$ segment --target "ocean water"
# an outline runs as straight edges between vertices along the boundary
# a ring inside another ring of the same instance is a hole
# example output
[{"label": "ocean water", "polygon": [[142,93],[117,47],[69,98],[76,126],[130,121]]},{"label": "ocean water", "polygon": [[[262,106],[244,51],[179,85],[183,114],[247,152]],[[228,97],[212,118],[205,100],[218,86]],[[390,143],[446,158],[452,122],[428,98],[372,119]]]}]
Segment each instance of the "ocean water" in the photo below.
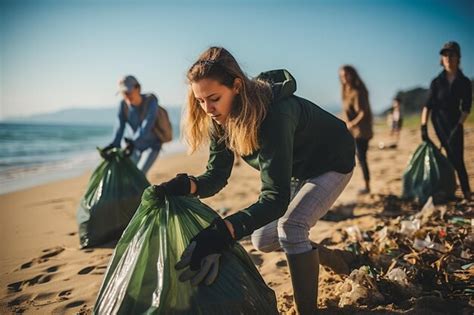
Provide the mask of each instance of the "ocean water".
[{"label": "ocean water", "polygon": [[[83,125],[61,124],[29,123],[25,122],[17,123],[8,123],[0,122],[0,194],[18,190],[60,179],[76,176],[94,168],[99,164],[101,159],[95,147],[103,147],[112,141],[114,134],[114,125]],[[172,121],[175,141],[164,144],[160,157],[186,150],[184,146],[179,140],[179,117],[173,115],[169,117]],[[126,130],[126,134],[130,134],[131,130]]]}]

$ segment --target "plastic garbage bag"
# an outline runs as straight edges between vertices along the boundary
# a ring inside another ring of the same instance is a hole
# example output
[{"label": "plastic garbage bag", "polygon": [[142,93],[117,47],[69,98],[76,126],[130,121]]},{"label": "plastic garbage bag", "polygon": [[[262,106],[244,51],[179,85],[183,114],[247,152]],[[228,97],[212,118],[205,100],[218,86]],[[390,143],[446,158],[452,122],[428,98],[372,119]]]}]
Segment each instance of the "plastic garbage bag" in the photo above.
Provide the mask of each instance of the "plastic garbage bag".
[{"label": "plastic garbage bag", "polygon": [[435,200],[445,200],[453,197],[456,188],[456,184],[454,170],[450,163],[435,146],[431,141],[424,141],[417,149],[411,158],[403,176],[403,198],[412,199],[417,199],[421,204],[425,204],[429,197],[433,196]]},{"label": "plastic garbage bag", "polygon": [[99,150],[100,154],[104,157],[106,157],[94,171],[89,181],[87,191],[81,200],[77,210],[77,220],[79,227],[79,233],[80,243],[82,247],[89,247],[101,244],[113,240],[119,239],[138,207],[144,189],[150,185],[145,176],[125,154],[121,149],[113,149],[108,151],[107,155]]},{"label": "plastic garbage bag", "polygon": [[181,282],[177,279],[181,272],[174,267],[191,238],[208,225],[217,215],[213,210],[193,197],[168,197],[163,200],[156,197],[153,187],[149,187],[144,193],[139,208],[118,243],[109,265],[94,308],[95,314],[225,314],[278,314],[274,292],[266,285],[247,253],[238,243],[231,249],[224,251],[220,259],[219,273],[214,283],[208,286],[202,284],[192,287],[189,281]]}]

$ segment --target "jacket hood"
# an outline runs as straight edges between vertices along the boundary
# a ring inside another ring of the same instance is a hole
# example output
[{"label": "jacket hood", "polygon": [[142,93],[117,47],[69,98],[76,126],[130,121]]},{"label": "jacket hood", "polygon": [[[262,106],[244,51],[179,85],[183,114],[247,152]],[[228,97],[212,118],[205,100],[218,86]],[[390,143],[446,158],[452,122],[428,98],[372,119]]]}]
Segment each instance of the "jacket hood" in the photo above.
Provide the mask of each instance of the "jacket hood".
[{"label": "jacket hood", "polygon": [[278,69],[260,73],[256,78],[269,82],[272,88],[273,98],[274,102],[279,100],[293,95],[297,88],[296,81],[289,71],[282,69]]}]

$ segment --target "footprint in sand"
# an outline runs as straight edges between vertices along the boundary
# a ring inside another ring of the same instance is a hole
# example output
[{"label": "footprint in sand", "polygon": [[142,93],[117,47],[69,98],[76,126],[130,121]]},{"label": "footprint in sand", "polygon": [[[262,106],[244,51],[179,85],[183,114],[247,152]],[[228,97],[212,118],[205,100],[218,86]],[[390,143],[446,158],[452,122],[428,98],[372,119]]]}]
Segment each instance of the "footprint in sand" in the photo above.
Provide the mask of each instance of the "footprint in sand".
[{"label": "footprint in sand", "polygon": [[38,307],[52,304],[56,303],[62,300],[58,300],[56,293],[52,292],[44,292],[38,294],[32,299],[31,304],[36,307]]},{"label": "footprint in sand", "polygon": [[[33,294],[23,294],[8,302],[8,306],[11,307],[19,306],[26,303],[27,302],[31,299],[32,295]],[[18,308],[17,310],[16,308],[15,312],[19,312]]]},{"label": "footprint in sand", "polygon": [[7,285],[8,291],[11,292],[17,292],[21,291],[21,287],[23,283],[23,281],[18,281],[20,282],[11,283]]},{"label": "footprint in sand", "polygon": [[32,266],[33,262],[34,261],[30,261],[30,262],[25,263],[20,266],[20,269],[26,269]]},{"label": "footprint in sand", "polygon": [[95,269],[95,266],[90,266],[86,267],[82,269],[78,272],[79,275],[83,275],[88,274],[93,270]]},{"label": "footprint in sand", "polygon": [[59,269],[59,265],[55,266],[53,266],[46,269],[45,271],[49,273],[51,273],[55,272]]},{"label": "footprint in sand", "polygon": [[104,266],[97,266],[95,267],[96,271],[92,272],[91,274],[98,275],[104,275],[107,268],[107,265],[102,265]]},{"label": "footprint in sand", "polygon": [[63,247],[54,247],[56,248],[52,248],[43,250],[43,252],[46,252],[46,254],[40,257],[40,258],[44,259],[53,257],[58,255],[66,249]]},{"label": "footprint in sand", "polygon": [[[71,313],[71,309],[74,308],[78,307],[82,305],[84,308],[86,300],[77,300],[75,301],[69,302],[68,304],[59,306],[52,311],[53,314],[58,314]],[[81,314],[81,312],[77,313],[78,312],[74,312],[74,314]]]},{"label": "footprint in sand", "polygon": [[68,296],[71,295],[72,291],[72,289],[68,289],[70,290],[65,290],[60,292],[58,295],[59,297],[63,299],[67,299]]},{"label": "footprint in sand", "polygon": [[77,300],[79,301],[75,301],[70,303],[65,306],[67,308],[72,308],[77,307],[85,303],[85,301],[83,300]]},{"label": "footprint in sand", "polygon": [[22,291],[23,288],[27,286],[31,286],[45,283],[50,282],[54,275],[48,274],[41,274],[29,279],[13,283],[7,285],[8,291],[13,292],[18,292]]},{"label": "footprint in sand", "polygon": [[40,301],[47,300],[55,296],[56,294],[53,292],[42,292],[44,293],[40,293],[33,299],[36,301]]},{"label": "footprint in sand", "polygon": [[286,260],[282,259],[283,260],[278,261],[276,264],[277,267],[286,267],[288,264]]},{"label": "footprint in sand", "polygon": [[250,256],[254,264],[258,266],[262,265],[263,261],[264,260],[260,257],[263,255],[260,254],[250,253]]},{"label": "footprint in sand", "polygon": [[53,257],[58,255],[66,249],[62,247],[54,247],[56,248],[52,248],[43,250],[43,255],[21,265],[16,271],[30,268],[34,265],[43,263],[49,261],[49,259]]},{"label": "footprint in sand", "polygon": [[53,275],[44,275],[39,279],[38,283],[40,284],[50,282],[53,277]]}]

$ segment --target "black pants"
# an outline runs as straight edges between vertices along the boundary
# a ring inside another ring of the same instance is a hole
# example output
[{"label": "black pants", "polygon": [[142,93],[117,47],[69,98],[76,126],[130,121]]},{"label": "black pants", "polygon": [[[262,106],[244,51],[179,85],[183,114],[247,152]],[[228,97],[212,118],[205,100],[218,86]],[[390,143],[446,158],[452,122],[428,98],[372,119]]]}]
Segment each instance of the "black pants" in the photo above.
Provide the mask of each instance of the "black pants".
[{"label": "black pants", "polygon": [[450,136],[452,131],[456,125],[443,123],[443,117],[433,116],[432,119],[433,125],[437,135],[442,145],[446,150],[448,159],[455,169],[464,195],[467,196],[471,191],[463,156],[464,150],[464,137],[463,126],[459,125],[450,139]]},{"label": "black pants", "polygon": [[370,177],[369,170],[366,157],[368,148],[369,139],[356,138],[355,140],[356,148],[356,152],[358,160],[362,169],[363,175],[365,181],[369,181]]}]

